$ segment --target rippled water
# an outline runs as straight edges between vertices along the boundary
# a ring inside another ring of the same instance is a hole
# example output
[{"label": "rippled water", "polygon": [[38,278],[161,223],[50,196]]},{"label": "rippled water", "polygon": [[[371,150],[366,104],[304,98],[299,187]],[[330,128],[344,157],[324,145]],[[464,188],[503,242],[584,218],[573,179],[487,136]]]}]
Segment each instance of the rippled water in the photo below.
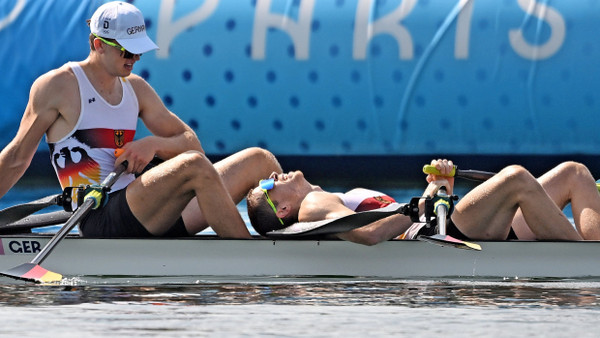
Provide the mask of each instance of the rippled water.
[{"label": "rippled water", "polygon": [[[71,279],[63,286],[33,285],[0,278],[0,317],[2,321],[0,336],[62,336],[66,337],[147,336],[173,337],[196,336],[322,336],[454,336],[477,335],[497,337],[520,336],[597,337],[600,320],[600,280],[541,280],[497,279],[427,280],[380,280],[301,278],[248,278],[211,279],[189,276],[176,278],[138,278],[80,277]],[[0,201],[0,208],[52,194],[53,190],[15,190]],[[391,194],[400,201],[421,193],[418,189],[400,189]],[[244,205],[240,205],[240,211],[245,213]]]},{"label": "rippled water", "polygon": [[20,335],[31,333],[42,336],[42,329],[55,335],[90,336],[242,336],[274,335],[279,336],[380,336],[394,335],[427,336],[435,335],[456,336],[480,334],[486,336],[569,336],[588,337],[597,336],[600,284],[596,281],[434,281],[412,280],[381,281],[301,280],[271,281],[196,281],[192,283],[156,284],[145,281],[103,285],[107,281],[96,280],[87,285],[71,286],[0,285],[0,314],[3,319],[3,334]]}]

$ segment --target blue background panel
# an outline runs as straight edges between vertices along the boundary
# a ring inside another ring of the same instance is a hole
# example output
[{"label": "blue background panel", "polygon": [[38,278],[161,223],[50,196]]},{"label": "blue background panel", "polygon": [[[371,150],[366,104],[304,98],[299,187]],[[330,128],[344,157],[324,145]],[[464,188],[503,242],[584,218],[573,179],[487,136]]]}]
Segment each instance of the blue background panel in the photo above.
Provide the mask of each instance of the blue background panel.
[{"label": "blue background panel", "polygon": [[[170,110],[176,113],[196,131],[209,155],[226,155],[250,146],[261,146],[284,156],[382,156],[446,154],[450,156],[573,155],[595,155],[600,145],[598,126],[600,41],[595,36],[600,24],[600,2],[585,0],[563,1],[491,0],[464,1],[426,0],[216,0],[194,1],[146,0],[133,2],[145,15],[149,35],[161,49],[144,55],[134,69],[152,85]],[[71,60],[83,60],[88,54],[86,21],[103,1],[79,0],[46,1],[5,0],[0,3],[0,101],[0,147],[6,145],[14,135],[26,105],[31,84],[40,75]],[[147,133],[141,125],[137,138]]]}]

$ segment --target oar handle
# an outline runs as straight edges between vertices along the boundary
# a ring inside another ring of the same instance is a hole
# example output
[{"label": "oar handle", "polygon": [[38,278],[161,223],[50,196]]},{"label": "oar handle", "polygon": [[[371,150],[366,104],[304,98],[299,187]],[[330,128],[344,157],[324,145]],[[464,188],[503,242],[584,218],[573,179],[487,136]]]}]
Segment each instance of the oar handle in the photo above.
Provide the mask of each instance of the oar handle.
[{"label": "oar handle", "polygon": [[[458,177],[478,181],[485,181],[495,175],[496,173],[484,171],[474,170],[463,170],[459,169],[455,166],[449,176],[452,177]],[[423,170],[425,174],[441,175],[440,171],[435,168],[435,166],[429,165],[424,165]]]}]

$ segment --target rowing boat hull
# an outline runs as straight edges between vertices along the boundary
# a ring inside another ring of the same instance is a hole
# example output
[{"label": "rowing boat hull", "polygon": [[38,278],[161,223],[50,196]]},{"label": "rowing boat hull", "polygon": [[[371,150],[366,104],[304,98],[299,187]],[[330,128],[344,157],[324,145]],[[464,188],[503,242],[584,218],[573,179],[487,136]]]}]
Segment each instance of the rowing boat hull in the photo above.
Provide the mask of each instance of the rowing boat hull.
[{"label": "rowing boat hull", "polygon": [[[376,278],[463,277],[517,277],[521,278],[544,277],[576,278],[583,277],[600,277],[600,241],[576,242],[528,242],[524,241],[502,242],[478,242],[482,247],[482,251],[464,250],[440,246],[418,241],[389,241],[371,247],[338,240],[270,240],[266,239],[236,240],[219,239],[211,236],[198,236],[194,238],[176,239],[86,239],[78,237],[66,237],[42,264],[47,269],[69,276],[219,276],[227,277],[254,276],[346,276]],[[0,235],[0,271],[32,260],[36,252],[52,238],[44,235]]]}]

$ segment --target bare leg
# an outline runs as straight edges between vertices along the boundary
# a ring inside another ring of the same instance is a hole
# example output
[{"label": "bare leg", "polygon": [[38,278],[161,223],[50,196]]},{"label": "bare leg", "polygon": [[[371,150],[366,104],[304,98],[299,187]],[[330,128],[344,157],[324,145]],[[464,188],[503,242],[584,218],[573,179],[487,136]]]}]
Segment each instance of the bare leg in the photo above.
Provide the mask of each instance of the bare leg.
[{"label": "bare leg", "polygon": [[250,237],[244,222],[216,170],[207,158],[199,152],[186,152],[175,157],[146,172],[127,187],[127,201],[134,215],[146,228],[149,232],[155,235],[160,235],[166,232],[177,220],[188,203],[196,196],[198,208],[206,211],[206,220],[211,224],[218,235],[224,237],[245,238]]},{"label": "bare leg", "polygon": [[[238,152],[214,164],[214,166],[222,179],[226,189],[232,197],[234,203],[237,204],[243,199],[248,191],[257,186],[260,179],[266,178],[273,172],[281,173],[282,169],[275,156],[268,151],[257,147],[253,147]],[[187,228],[194,234],[213,224],[207,221],[197,203],[192,200],[183,212],[183,218]]]},{"label": "bare leg", "polygon": [[[554,202],[561,210],[570,202],[576,227],[583,239],[590,240],[600,240],[600,195],[596,187],[594,179],[588,169],[584,165],[574,162],[564,162],[537,179]],[[513,222],[513,227],[516,233],[519,238],[528,238],[533,235],[519,210]]]},{"label": "bare leg", "polygon": [[542,187],[529,172],[519,166],[511,166],[504,169],[498,174],[475,188],[465,196],[456,206],[452,219],[461,232],[472,239],[493,240],[502,240],[507,237],[514,217],[519,206],[523,212],[523,216],[530,226],[537,239],[550,239],[581,240],[582,238],[572,226],[566,217],[545,192]]}]

